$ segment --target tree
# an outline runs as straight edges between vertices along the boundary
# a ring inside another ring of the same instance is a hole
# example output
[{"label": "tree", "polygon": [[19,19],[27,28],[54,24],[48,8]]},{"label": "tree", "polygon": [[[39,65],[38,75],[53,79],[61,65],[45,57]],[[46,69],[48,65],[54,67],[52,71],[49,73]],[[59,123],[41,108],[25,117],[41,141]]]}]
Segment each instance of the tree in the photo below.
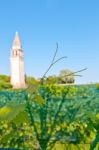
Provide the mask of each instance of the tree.
[{"label": "tree", "polygon": [[28,86],[32,85],[36,82],[37,83],[39,83],[39,81],[33,77],[31,76],[26,76],[25,74],[25,79],[27,87]]},{"label": "tree", "polygon": [[56,76],[48,76],[45,80],[47,84],[57,84],[58,82],[58,77]]},{"label": "tree", "polygon": [[10,83],[10,77],[6,75],[0,75],[0,90],[11,89],[12,87],[12,85]]},{"label": "tree", "polygon": [[1,74],[0,77],[0,81],[2,81],[10,83],[10,76],[4,75]]},{"label": "tree", "polygon": [[75,80],[74,76],[73,71],[66,69],[62,70],[61,70],[59,74],[59,82],[62,83],[66,84],[67,83],[74,83],[75,81]]}]

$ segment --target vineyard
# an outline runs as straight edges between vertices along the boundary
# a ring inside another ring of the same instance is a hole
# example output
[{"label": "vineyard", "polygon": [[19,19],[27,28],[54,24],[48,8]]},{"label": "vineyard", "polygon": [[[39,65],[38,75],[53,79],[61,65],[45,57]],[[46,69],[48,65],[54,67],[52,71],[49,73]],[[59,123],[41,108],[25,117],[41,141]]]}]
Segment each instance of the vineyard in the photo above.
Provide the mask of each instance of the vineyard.
[{"label": "vineyard", "polygon": [[26,89],[20,90],[12,90],[0,91],[0,148],[11,148],[27,150],[98,150],[99,148],[99,90],[99,85],[64,86],[60,86],[51,84],[42,85],[35,83]]}]

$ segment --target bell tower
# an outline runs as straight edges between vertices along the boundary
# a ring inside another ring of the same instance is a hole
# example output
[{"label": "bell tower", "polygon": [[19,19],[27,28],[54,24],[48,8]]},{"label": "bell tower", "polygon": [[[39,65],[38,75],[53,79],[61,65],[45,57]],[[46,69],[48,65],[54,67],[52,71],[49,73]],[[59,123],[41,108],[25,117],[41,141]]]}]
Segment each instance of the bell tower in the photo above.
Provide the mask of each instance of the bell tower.
[{"label": "bell tower", "polygon": [[12,47],[10,55],[11,69],[11,83],[13,87],[14,88],[16,89],[21,88],[25,88],[25,79],[24,64],[24,59],[23,52],[20,40],[18,33],[17,31],[15,34],[15,36]]}]

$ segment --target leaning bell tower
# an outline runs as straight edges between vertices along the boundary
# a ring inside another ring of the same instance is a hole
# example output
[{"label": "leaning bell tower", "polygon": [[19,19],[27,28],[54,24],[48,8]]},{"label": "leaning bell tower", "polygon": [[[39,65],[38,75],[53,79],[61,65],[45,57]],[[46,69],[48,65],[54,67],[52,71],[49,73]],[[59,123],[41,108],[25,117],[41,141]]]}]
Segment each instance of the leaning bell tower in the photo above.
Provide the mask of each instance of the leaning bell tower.
[{"label": "leaning bell tower", "polygon": [[10,55],[11,71],[11,83],[13,87],[13,88],[17,89],[20,88],[25,88],[25,79],[24,64],[24,59],[23,52],[20,40],[18,33],[19,32],[16,32],[12,47]]}]

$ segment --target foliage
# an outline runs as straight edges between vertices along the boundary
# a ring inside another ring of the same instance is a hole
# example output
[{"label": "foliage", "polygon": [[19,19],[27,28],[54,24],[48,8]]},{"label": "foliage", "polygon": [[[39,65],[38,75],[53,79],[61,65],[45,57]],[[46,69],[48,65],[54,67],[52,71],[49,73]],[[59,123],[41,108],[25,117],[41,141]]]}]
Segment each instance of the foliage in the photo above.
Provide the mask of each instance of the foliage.
[{"label": "foliage", "polygon": [[[90,150],[95,146],[97,150],[98,136],[98,131],[99,123],[98,125],[99,117],[99,103],[98,99],[99,97],[99,93],[94,86],[69,86],[63,87],[65,86],[59,86],[51,84],[41,85],[35,83],[30,87],[26,90],[15,91],[2,94],[6,97],[10,96],[9,100],[5,99],[7,102],[3,104],[0,110],[1,128],[2,133],[0,137],[1,142],[0,147],[8,147],[30,149],[36,149],[37,146],[40,146],[41,149],[53,149],[53,150],[61,145],[62,150],[67,148],[67,146],[69,150],[72,147],[73,150],[79,149],[83,150],[83,146],[87,148],[85,149],[89,149],[90,142],[91,144]],[[0,98],[0,103],[3,103]],[[20,127],[22,130],[21,132]]]},{"label": "foliage", "polygon": [[96,86],[97,89],[99,89],[99,83],[97,83]]},{"label": "foliage", "polygon": [[48,76],[45,80],[46,84],[58,84],[59,82],[59,78],[56,76]]},{"label": "foliage", "polygon": [[9,84],[10,81],[10,77],[6,75],[0,75],[0,81],[8,82]]},{"label": "foliage", "polygon": [[5,75],[0,75],[0,90],[5,90],[3,89],[7,90],[5,89],[11,89],[12,87],[12,85],[10,83],[10,77]]},{"label": "foliage", "polygon": [[0,147],[3,148],[14,148],[18,149],[16,148],[25,149],[23,150],[31,149],[31,150],[35,148],[36,146],[36,141],[33,136],[33,127],[31,127],[26,123],[25,123],[18,125],[14,124],[16,123],[3,121],[1,122],[0,123]]},{"label": "foliage", "polygon": [[4,82],[0,82],[0,90],[5,90],[3,89],[7,90],[5,89],[11,89],[12,87],[13,86],[9,83]]},{"label": "foliage", "polygon": [[25,76],[25,78],[27,86],[28,86],[35,83],[35,82],[39,82],[33,77],[27,76]]}]

